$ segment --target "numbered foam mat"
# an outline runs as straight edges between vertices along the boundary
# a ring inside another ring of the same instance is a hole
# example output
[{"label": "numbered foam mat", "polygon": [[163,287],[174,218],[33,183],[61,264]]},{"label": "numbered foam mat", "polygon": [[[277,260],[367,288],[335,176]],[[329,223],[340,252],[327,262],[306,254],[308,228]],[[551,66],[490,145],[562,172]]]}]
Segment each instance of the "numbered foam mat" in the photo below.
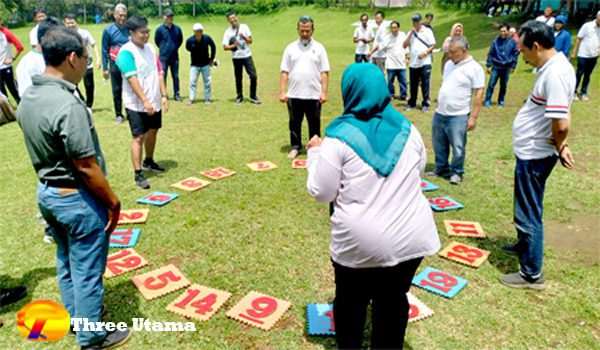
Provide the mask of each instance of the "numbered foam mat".
[{"label": "numbered foam mat", "polygon": [[413,278],[412,284],[418,287],[426,290],[432,293],[448,298],[454,298],[461,290],[465,288],[467,284],[467,280],[461,277],[452,275],[448,273],[429,267],[427,267]]},{"label": "numbered foam mat", "polygon": [[408,322],[414,322],[422,320],[429,317],[433,316],[434,312],[426,305],[415,296],[408,291],[407,296],[409,304],[409,315]]},{"label": "numbered foam mat", "polygon": [[218,167],[213,169],[212,169],[201,172],[201,175],[213,180],[217,181],[234,175],[236,174],[236,172],[225,168],[223,167]]},{"label": "numbered foam mat", "polygon": [[132,280],[135,285],[146,300],[151,300],[163,296],[167,294],[186,287],[191,284],[177,267],[171,264],[169,264],[158,269],[133,277]]},{"label": "numbered foam mat", "polygon": [[439,189],[439,186],[436,185],[424,179],[422,179],[421,182],[420,187],[421,185],[421,190],[424,192],[430,192],[435,191]]},{"label": "numbered foam mat", "polygon": [[250,169],[254,171],[259,172],[269,171],[277,168],[277,165],[269,161],[255,161],[257,162],[252,162],[247,164],[247,165]]},{"label": "numbered foam mat", "polygon": [[171,185],[171,187],[190,192],[196,191],[201,189],[209,185],[211,182],[194,177],[190,177]]},{"label": "numbered foam mat", "polygon": [[291,164],[293,169],[306,169],[307,167],[307,160],[305,159],[294,159]]},{"label": "numbered foam mat", "polygon": [[439,197],[430,198],[429,200],[432,210],[439,212],[455,210],[463,209],[464,208],[463,204],[462,204],[448,196],[443,196]]},{"label": "numbered foam mat", "polygon": [[473,238],[485,238],[486,234],[482,227],[480,223],[476,222],[466,221],[448,220],[444,220],[444,224],[448,235],[453,236]]},{"label": "numbered foam mat", "polygon": [[175,193],[154,192],[150,194],[137,200],[137,203],[141,204],[145,204],[157,206],[163,206],[169,203],[177,198],[179,194]]},{"label": "numbered foam mat", "polygon": [[146,222],[148,218],[149,213],[149,209],[131,209],[127,210],[121,210],[119,218],[118,225],[135,224],[142,224]]},{"label": "numbered foam mat", "polygon": [[183,294],[166,307],[167,310],[182,316],[203,321],[208,321],[223,305],[230,297],[232,293],[196,284],[192,284]]},{"label": "numbered foam mat", "polygon": [[483,264],[487,259],[490,253],[489,251],[483,250],[472,246],[457,242],[451,242],[448,246],[438,253],[440,256],[452,261],[475,268],[477,268]]},{"label": "numbered foam mat", "polygon": [[133,249],[124,249],[119,251],[109,255],[108,254],[106,268],[104,275],[106,279],[118,276],[126,273],[132,271],[136,270],[148,265],[147,261]]},{"label": "numbered foam mat", "polygon": [[238,321],[267,331],[271,329],[275,324],[291,306],[290,302],[272,297],[258,292],[252,291],[244,297],[233,307],[226,313],[227,316]]},{"label": "numbered foam mat", "polygon": [[307,304],[307,334],[313,336],[330,336],[335,335],[335,330],[333,314],[333,304]]},{"label": "numbered foam mat", "polygon": [[141,234],[141,230],[137,228],[117,228],[111,233],[109,243],[109,248],[130,248],[134,247],[137,243]]}]

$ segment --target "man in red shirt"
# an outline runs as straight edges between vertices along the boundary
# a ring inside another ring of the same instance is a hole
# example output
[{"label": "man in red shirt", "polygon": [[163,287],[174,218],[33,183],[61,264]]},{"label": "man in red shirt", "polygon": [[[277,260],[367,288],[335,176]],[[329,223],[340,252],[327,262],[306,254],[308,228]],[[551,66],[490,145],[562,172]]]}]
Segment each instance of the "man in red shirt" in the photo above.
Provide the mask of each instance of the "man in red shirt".
[{"label": "man in red shirt", "polygon": [[[20,98],[17,87],[16,87],[12,64],[18,57],[24,49],[23,45],[19,39],[6,27],[0,18],[0,36],[3,36],[0,41],[0,90],[4,95],[8,96],[7,91],[7,87],[13,97],[19,104]],[[13,57],[11,45],[15,47],[16,52]]]}]

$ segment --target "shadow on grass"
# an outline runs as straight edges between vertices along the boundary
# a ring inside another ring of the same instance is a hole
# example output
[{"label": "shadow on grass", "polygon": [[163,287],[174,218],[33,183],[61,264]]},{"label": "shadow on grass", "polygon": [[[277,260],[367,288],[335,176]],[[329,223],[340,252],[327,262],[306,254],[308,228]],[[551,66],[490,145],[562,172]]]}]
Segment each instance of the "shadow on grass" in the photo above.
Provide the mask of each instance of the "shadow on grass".
[{"label": "shadow on grass", "polygon": [[107,307],[108,314],[106,319],[115,322],[127,322],[130,326],[133,318],[146,318],[140,308],[139,298],[137,297],[138,293],[134,285],[130,280],[126,280],[114,285],[105,287],[105,293],[104,302]]},{"label": "shadow on grass", "polygon": [[[158,164],[164,168],[165,168],[165,173],[172,169],[176,169],[178,166],[178,162],[174,160],[161,160],[157,161],[157,165]],[[145,171],[144,174],[147,178],[151,178],[156,176],[160,174],[150,171]]]},{"label": "shadow on grass", "polygon": [[47,267],[45,268],[37,268],[27,272],[19,279],[12,278],[11,276],[5,275],[0,275],[0,286],[3,288],[10,288],[25,285],[27,288],[27,296],[18,302],[10,305],[1,309],[1,313],[15,312],[23,306],[31,301],[33,293],[39,283],[48,278],[56,276],[56,271],[55,267]]},{"label": "shadow on grass", "polygon": [[502,237],[498,238],[489,238],[478,241],[477,247],[487,250],[491,252],[488,259],[491,265],[504,274],[513,273],[519,270],[518,256],[509,254],[502,249],[503,246],[510,245],[515,243],[515,238]]}]

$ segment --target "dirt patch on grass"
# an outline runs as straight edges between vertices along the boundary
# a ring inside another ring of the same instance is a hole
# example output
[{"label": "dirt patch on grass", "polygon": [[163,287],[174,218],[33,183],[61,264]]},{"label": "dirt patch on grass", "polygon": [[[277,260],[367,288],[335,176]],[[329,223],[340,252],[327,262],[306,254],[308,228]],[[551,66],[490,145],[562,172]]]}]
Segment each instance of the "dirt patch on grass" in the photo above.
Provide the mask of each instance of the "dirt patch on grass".
[{"label": "dirt patch on grass", "polygon": [[593,265],[600,264],[600,215],[584,215],[573,218],[569,223],[563,223],[556,221],[550,221],[545,224],[545,240],[546,244],[554,249],[558,252],[563,252],[572,253],[576,260],[587,265]]}]

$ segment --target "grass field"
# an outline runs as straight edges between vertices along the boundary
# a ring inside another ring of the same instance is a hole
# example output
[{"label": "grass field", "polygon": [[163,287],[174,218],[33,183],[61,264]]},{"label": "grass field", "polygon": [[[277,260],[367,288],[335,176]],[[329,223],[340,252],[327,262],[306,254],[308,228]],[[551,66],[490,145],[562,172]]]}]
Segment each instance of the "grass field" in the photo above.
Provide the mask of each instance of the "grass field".
[{"label": "grass field", "polygon": [[[172,103],[159,136],[156,159],[169,169],[164,175],[150,177],[153,190],[169,191],[170,184],[218,165],[237,170],[238,174],[193,194],[181,193],[181,197],[164,208],[152,208],[136,250],[151,263],[143,272],[174,262],[192,282],[232,292],[232,299],[207,323],[197,323],[198,333],[135,333],[125,349],[313,349],[334,347],[334,339],[307,337],[305,330],[305,304],[331,301],[335,291],[328,253],[329,231],[327,207],[312,200],[306,193],[304,170],[292,170],[287,159],[288,136],[286,108],[278,102],[278,67],[284,46],[296,38],[295,21],[300,15],[311,14],[316,22],[315,38],[326,46],[332,66],[330,101],[323,108],[324,126],[341,112],[340,77],[344,67],[353,60],[352,27],[360,12],[306,8],[292,8],[274,15],[241,17],[251,27],[255,42],[253,50],[259,76],[259,94],[265,104],[235,106],[233,75],[229,54],[219,49],[220,67],[212,72],[215,101],[212,105]],[[545,274],[550,289],[540,293],[511,290],[498,284],[500,274],[516,271],[518,260],[501,252],[500,247],[516,238],[512,223],[512,190],[514,159],[511,146],[511,123],[533,84],[531,70],[521,61],[510,83],[506,109],[484,109],[477,130],[469,135],[465,183],[457,188],[437,179],[440,194],[449,194],[465,204],[465,210],[435,215],[443,245],[450,241],[443,227],[443,219],[480,221],[489,237],[480,241],[457,239],[491,251],[490,259],[480,269],[472,269],[432,256],[423,263],[466,278],[470,283],[456,298],[448,300],[413,287],[412,292],[436,312],[432,318],[409,325],[406,349],[600,349],[600,239],[597,232],[600,225],[600,150],[599,146],[600,69],[596,69],[591,88],[592,101],[574,103],[570,143],[578,165],[572,173],[557,167],[548,184],[545,203],[547,236]],[[3,198],[0,225],[0,287],[26,284],[30,293],[26,300],[1,310],[0,349],[73,348],[74,337],[68,337],[55,344],[29,344],[20,338],[15,326],[15,314],[26,302],[37,299],[60,299],[55,276],[55,248],[42,242],[43,227],[36,222],[36,179],[16,123],[0,129],[0,187]],[[96,72],[97,96],[94,117],[109,167],[111,184],[122,201],[124,209],[139,207],[134,201],[148,192],[135,188],[129,157],[130,132],[126,124],[115,125],[109,85]],[[106,281],[106,300],[110,320],[129,322],[134,316],[163,321],[184,321],[164,308],[180,295],[180,291],[147,303],[129,280],[135,272]],[[252,289],[292,302],[292,307],[269,333],[242,325],[225,317],[225,312]],[[493,20],[481,15],[436,11],[435,34],[440,43],[456,20],[463,22],[476,59],[484,61],[489,43],[496,34]],[[423,133],[431,161],[431,114],[412,111],[406,114]],[[216,42],[220,42],[226,24],[224,18],[199,18]],[[279,169],[265,173],[253,173],[244,165],[250,161],[268,159],[279,165]],[[181,49],[182,95],[187,96],[189,56]],[[436,97],[441,77],[438,56],[433,71],[432,94]],[[389,12],[388,18],[398,18],[406,31],[411,11]],[[188,36],[195,19],[176,18]],[[102,26],[89,26],[99,41]],[[18,29],[17,34],[25,40],[27,29]]]}]

